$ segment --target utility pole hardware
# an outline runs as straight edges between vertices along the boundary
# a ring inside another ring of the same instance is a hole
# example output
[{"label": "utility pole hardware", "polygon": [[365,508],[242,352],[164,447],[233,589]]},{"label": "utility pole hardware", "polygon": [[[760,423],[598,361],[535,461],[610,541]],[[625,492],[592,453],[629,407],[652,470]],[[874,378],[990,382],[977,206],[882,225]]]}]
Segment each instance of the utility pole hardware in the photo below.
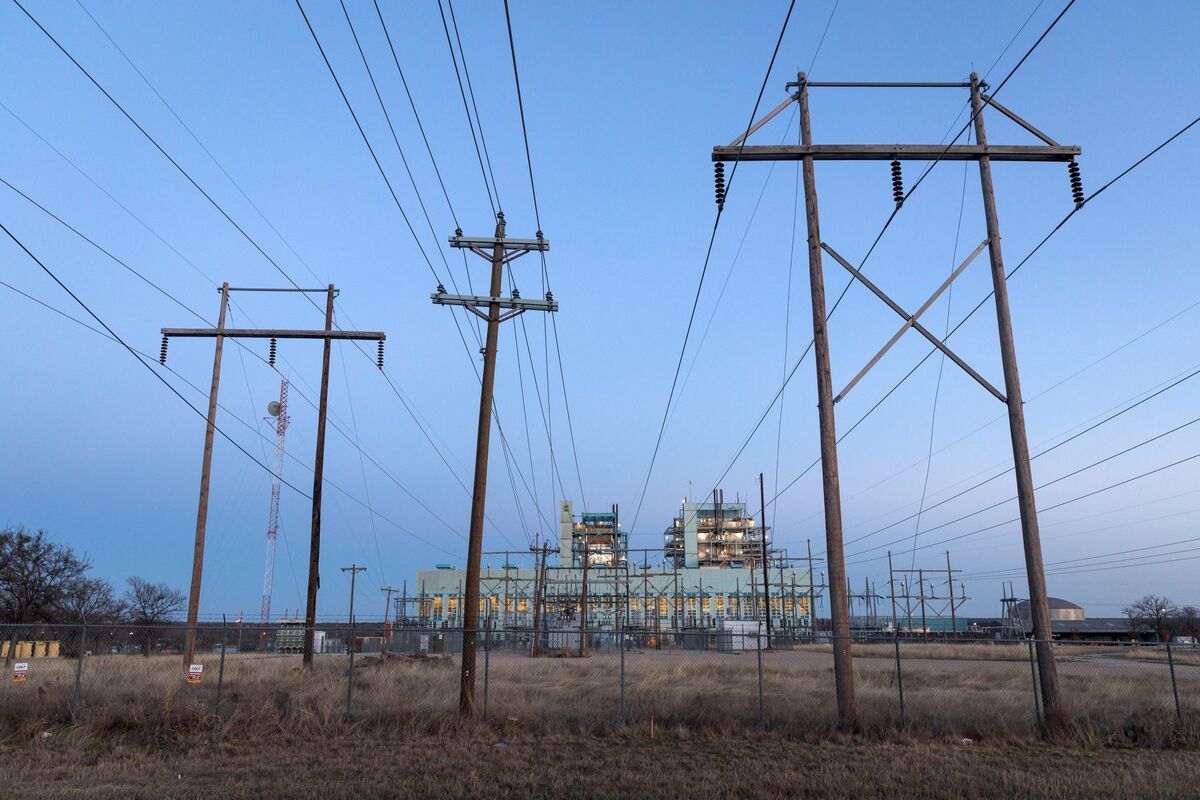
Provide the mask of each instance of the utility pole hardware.
[{"label": "utility pole hardware", "polygon": [[[1034,636],[1037,641],[1038,674],[1048,728],[1057,729],[1065,720],[1051,640],[1050,619],[1032,477],[991,170],[992,161],[1067,162],[1073,200],[1078,205],[1083,200],[1077,158],[1082,148],[1062,145],[984,93],[987,88],[975,73],[963,83],[855,82],[811,82],[803,72],[787,87],[791,96],[727,146],[713,148],[718,206],[725,204],[724,161],[802,161],[804,178],[818,399],[835,674],[839,720],[843,729],[857,727],[840,501],[834,407],[909,328],[917,331],[1008,408]],[[814,170],[815,160],[846,161],[877,160],[890,161],[893,199],[899,207],[905,200],[900,163],[905,160],[978,162],[988,237],[913,315],[907,312],[820,238]],[[941,88],[969,90],[976,143],[943,145],[905,144],[813,144],[809,108],[809,88]],[[985,247],[989,250],[1005,389],[1000,392],[917,320]],[[899,331],[835,398],[832,391],[821,252],[828,254],[904,320]],[[801,140],[799,145],[746,145],[745,140],[793,102],[799,105]],[[1038,145],[991,145],[987,139],[983,111],[988,105],[1041,141]]]},{"label": "utility pole hardware", "polygon": [[[221,363],[224,339],[270,339],[269,364],[274,367],[278,339],[320,339],[324,343],[312,499],[312,518],[308,591],[306,612],[303,663],[311,668],[316,607],[316,595],[319,584],[319,555],[324,446],[327,410],[329,369],[332,340],[369,340],[378,342],[377,366],[382,370],[384,333],[376,331],[357,331],[333,330],[333,309],[337,289],[331,283],[324,289],[250,288],[231,287],[225,282],[220,289],[222,299],[216,328],[163,328],[160,363],[166,363],[168,343],[171,338],[215,338],[215,351],[202,465],[184,654],[185,667],[193,661],[197,632],[213,445]],[[322,293],[326,294],[325,327],[321,330],[225,328],[225,321],[229,295],[233,291]]]},{"label": "utility pole hardware", "polygon": [[529,310],[554,312],[559,307],[548,290],[543,301],[522,299],[514,286],[511,297],[501,297],[503,270],[513,261],[530,252],[549,250],[549,244],[539,229],[534,240],[505,238],[505,216],[499,212],[494,237],[464,237],[460,229],[449,239],[450,247],[469,250],[492,264],[489,296],[457,295],[447,294],[444,286],[439,285],[431,298],[435,305],[463,306],[487,322],[478,425],[476,461],[475,465],[464,597],[459,713],[461,717],[475,717],[475,669],[478,625],[479,587],[491,422],[499,324]]}]

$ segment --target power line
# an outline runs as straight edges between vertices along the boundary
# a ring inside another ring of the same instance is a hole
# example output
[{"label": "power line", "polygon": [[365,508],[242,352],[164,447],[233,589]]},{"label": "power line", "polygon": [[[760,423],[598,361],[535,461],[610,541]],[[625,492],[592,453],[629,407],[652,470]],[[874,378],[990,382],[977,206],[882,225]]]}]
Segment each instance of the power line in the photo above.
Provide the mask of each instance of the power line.
[{"label": "power line", "polygon": [[811,74],[813,68],[822,48],[835,14],[841,1],[835,0],[834,4],[829,15],[808,68],[806,72]]},{"label": "power line", "polygon": [[[687,346],[694,321],[697,308],[723,212],[723,203],[717,209],[698,282],[670,389],[651,458],[641,489],[632,523],[630,527],[631,535],[636,530],[636,526],[661,444]],[[796,0],[791,0],[754,105],[739,150],[744,149],[746,139],[753,124],[787,28]],[[734,162],[726,188],[726,195],[731,189],[739,162]]]},{"label": "power line", "polygon": [[396,51],[387,25],[381,11],[378,0],[372,0],[395,65],[403,86],[432,165],[453,220],[458,228],[459,226],[457,216],[451,201],[419,113],[403,70],[400,65]]},{"label": "power line", "polygon": [[[415,230],[396,193],[373,147],[370,142],[348,97],[312,25],[305,12],[300,0],[296,0],[296,4],[315,43],[329,72],[335,83],[347,109],[351,116],[359,133],[388,189],[397,208],[400,212],[405,222],[427,265],[436,280],[440,283],[440,279],[424,248],[421,244]],[[492,522],[494,528],[510,545],[515,546],[502,530]],[[390,377],[385,372],[385,378],[399,398],[401,396]],[[469,491],[455,472],[455,478],[465,491]],[[360,53],[366,65],[365,55],[360,47]],[[452,273],[450,277],[452,285],[456,286]],[[408,403],[401,398],[403,404],[408,410]],[[432,445],[432,441],[426,432],[426,437]],[[379,100],[382,107],[383,103],[380,95]],[[457,319],[455,318],[455,325],[458,327]],[[349,17],[347,12],[346,17],[349,23]],[[397,139],[396,144],[398,148],[400,147]],[[370,75],[370,70],[368,65],[367,70]],[[353,32],[353,26],[351,22],[351,29]],[[372,83],[374,86],[374,80],[372,76]],[[386,108],[383,112],[387,115]],[[424,208],[423,201],[421,206]],[[446,268],[449,270],[448,263]],[[461,328],[459,331],[461,337]],[[438,455],[441,456],[440,450]],[[445,462],[444,456],[442,461]],[[432,225],[430,225],[432,232]],[[466,346],[465,339],[464,346]]]},{"label": "power line", "polygon": [[[116,99],[108,90],[95,79],[92,75],[36,18],[17,0],[12,0],[21,10],[35,25],[72,63],[122,114],[176,169],[205,198],[258,252],[295,288],[299,288],[299,286],[286,270],[274,260],[248,232],[232,218],[229,214],[180,164],[177,160],[168,153],[159,143]],[[465,486],[454,472],[440,451],[433,442],[428,433],[417,419],[406,401],[401,398],[403,404],[429,442],[434,446],[436,452],[452,473],[461,486],[466,490]],[[401,396],[390,376],[385,371],[383,373],[386,380],[398,397]],[[433,271],[436,278],[436,273],[426,254],[425,260],[431,271]],[[316,308],[318,308],[315,303],[306,295],[303,296]],[[363,353],[366,358],[370,359],[369,355],[359,347],[359,351]],[[425,255],[418,240],[417,242],[418,246],[421,250],[422,254]],[[411,224],[409,224],[410,231],[413,230]],[[361,125],[359,126],[360,134],[362,131]],[[316,37],[315,32],[313,32],[314,40]],[[386,175],[384,175],[385,183],[387,180]],[[388,182],[389,190],[392,188]],[[312,31],[311,24],[308,28]],[[327,58],[325,63],[329,65]],[[303,10],[301,7],[301,12],[303,15]],[[395,198],[394,191],[392,196]],[[345,98],[344,92],[342,97]],[[370,147],[369,141],[367,146]],[[353,116],[352,108],[351,112]],[[376,162],[378,166],[377,158]]]},{"label": "power line", "polygon": [[[1196,301],[1130,339],[1030,397],[1026,400],[1027,404],[1040,398],[1097,365],[1191,310],[1200,307],[1200,301]],[[939,454],[957,445],[997,422],[1005,418],[1006,414],[1002,413],[982,425],[939,448],[934,454]],[[858,491],[850,497],[857,497],[884,484],[913,468],[927,462],[925,457],[914,462],[869,486]],[[952,488],[996,467],[990,467],[965,477],[945,489]],[[900,509],[892,509],[858,524],[862,525],[887,516]],[[1146,392],[1139,392],[1129,399],[1136,398]],[[1085,425],[1097,417],[1093,417],[1080,424]],[[1049,438],[1057,438],[1061,433]],[[1122,405],[1123,401],[1112,408]],[[1165,383],[1153,388],[1160,388]]]},{"label": "power line", "polygon": [[[943,351],[939,364],[933,396],[925,468],[921,496],[916,517],[913,541],[914,549],[910,563],[910,569],[915,568],[915,547],[920,530],[932,467],[932,460],[939,399],[946,357]],[[959,211],[951,262],[951,275],[958,261],[958,255],[965,204],[968,163],[963,161],[963,177]],[[953,282],[947,288],[946,310],[943,337],[949,332],[952,306]]]},{"label": "power line", "polygon": [[194,131],[136,64],[128,54],[115,40],[80,0],[75,0],[80,7],[133,70],[192,139],[271,230],[314,278],[321,281],[309,264],[305,261],[291,244],[203,142]]},{"label": "power line", "polygon": [[296,0],[296,4],[327,68],[361,137],[369,152],[376,167],[384,181],[395,204],[406,224],[428,268],[436,280],[440,279],[422,244],[389,179],[342,85],[300,1]]},{"label": "power line", "polygon": [[[123,345],[153,371],[153,365],[157,363],[156,357],[131,347],[118,338],[77,318],[70,314],[33,296],[6,282],[0,281],[0,285],[9,289],[42,307],[112,342]],[[386,516],[375,510],[339,485],[327,478],[323,478],[323,483],[354,501],[407,535],[456,559],[457,555],[423,538]],[[218,403],[218,408],[231,418],[257,436],[260,444],[267,438],[257,427],[247,422],[226,406]],[[160,366],[200,395],[205,396],[207,392],[194,384],[183,375],[168,365]],[[312,473],[312,466],[304,462],[292,453],[287,451],[286,456],[302,468]],[[311,500],[310,496],[288,483],[288,486],[304,497]],[[272,476],[273,471],[261,464]],[[230,439],[223,431],[221,436]],[[300,593],[298,583],[295,590]],[[179,393],[167,384],[178,395]]]},{"label": "power line", "polygon": [[[129,272],[199,320],[207,327],[213,327],[203,315],[151,280],[124,260],[120,258],[17,187],[0,176],[0,182],[16,193],[118,265]],[[330,424],[360,453],[360,457],[364,455],[399,488],[432,516],[457,535],[462,535],[447,523],[397,479],[372,456],[366,455],[356,435],[351,437],[335,420],[329,420]],[[249,350],[245,344],[236,338],[232,340],[239,348],[239,354],[243,351],[248,351],[263,363],[269,363],[259,353]],[[314,409],[317,407],[314,401],[293,385],[293,391]]]},{"label": "power line", "polygon": [[[1064,501],[1042,508],[1040,512],[1047,512],[1097,495],[1164,471],[1200,458],[1200,452],[1191,455],[1092,491],[1076,496]],[[1020,520],[1019,516],[975,530],[923,545],[916,549],[926,549],[962,539]],[[850,557],[858,557],[866,553],[889,545],[874,546]],[[1073,473],[1063,476],[1056,480],[1061,480],[1097,465],[1090,464]],[[855,564],[868,563],[883,557],[878,556],[855,562]],[[1185,424],[1189,425],[1199,421],[1199,417]],[[1102,460],[1106,461],[1120,454],[1115,454]]]},{"label": "power line", "polygon": [[[207,415],[191,403],[173,386],[146,363],[142,359],[135,350],[106,323],[17,237],[11,231],[7,226],[0,222],[0,229],[33,261],[102,327],[112,339],[120,344],[144,367],[157,379],[199,416],[207,420]],[[269,474],[275,475],[274,471],[268,466],[260,461],[231,437],[222,429],[214,424],[214,430],[252,461]],[[276,476],[287,486],[311,501],[312,497],[281,477]]]},{"label": "power line", "polygon": [[[1006,275],[1006,280],[1012,277],[1066,222],[1098,195],[1109,188],[1160,151],[1200,121],[1199,116],[1184,126],[1086,198],[1063,218],[1039,244]],[[933,348],[898,381],[864,414],[848,429],[837,438],[839,443],[868,418],[936,352],[938,348]],[[957,331],[977,312],[991,295],[990,293],[954,326],[943,340],[947,340]],[[808,466],[790,483],[768,501],[767,505],[771,505],[784,493],[819,462],[819,458]],[[764,415],[769,412],[775,401],[773,400]],[[743,451],[749,440],[741,445]],[[780,394],[776,392],[776,400]]]},{"label": "power line", "polygon": [[[1192,537],[1154,545],[1149,545],[1106,553],[1052,562],[1046,562],[1046,566],[1050,567],[1074,564],[1078,566],[1093,566],[1082,562],[1096,561],[1129,554],[1140,553],[1196,542],[1200,542],[1200,537]],[[974,578],[989,578],[1004,577],[1010,574],[1023,574],[1023,568],[990,570],[963,576]],[[1172,555],[1184,552],[1192,552],[1200,548],[1188,548],[1190,549],[1168,553],[1156,553],[1146,556],[1116,559],[1117,562],[1136,560],[1140,558],[1157,558],[1167,555]]]},{"label": "power line", "polygon": [[[504,0],[504,6],[506,23],[523,140],[535,219],[539,234],[542,229],[526,121],[511,19],[508,0]],[[563,393],[563,401],[580,495],[583,506],[587,508],[586,494],[583,485],[579,456],[576,444],[558,333],[556,319],[551,317],[556,357]],[[545,252],[539,251],[541,261],[542,273],[546,291],[550,290]]]},{"label": "power line", "polygon": [[291,277],[225,210],[158,142],[92,75],[18,0],[12,1],[35,25],[121,113],[176,169],[190,183],[288,282],[293,287],[299,289],[299,285]]},{"label": "power line", "polygon": [[466,83],[468,96],[475,115],[475,123],[479,131],[479,141],[482,146],[483,156],[487,166],[487,171],[491,178],[492,189],[495,194],[497,210],[502,212],[503,208],[487,145],[480,114],[477,106],[469,71],[465,51],[460,35],[453,6],[452,0],[446,0],[455,37]]},{"label": "power line", "polygon": [[[918,179],[903,196],[901,200],[891,212],[880,231],[876,236],[866,254],[860,262],[858,268],[861,271],[904,204],[907,200],[933,169],[942,159],[962,134],[968,129],[979,113],[990,104],[990,97],[984,103],[978,112],[973,113],[971,117],[955,137],[937,157],[928,166]],[[743,441],[734,457],[729,463],[716,483],[720,483],[736,463],[774,406],[781,398],[787,385],[805,359],[815,343],[815,339],[810,341],[808,346],[794,365],[772,399],[770,403],[753,427],[750,433]],[[1075,1],[1070,0],[1058,15],[1043,32],[1012,69],[1005,77],[995,91],[992,92],[992,96],[999,92],[1041,43]],[[830,320],[856,279],[852,276],[845,285],[834,303],[825,316],[826,320]],[[899,386],[897,385],[886,395],[865,415],[848,430],[838,437],[838,443],[842,440],[881,404]],[[773,504],[776,499],[793,485],[819,462],[819,458],[806,468],[782,490],[776,492],[769,504]],[[735,163],[730,178],[731,184],[733,174],[741,162],[739,158]],[[743,136],[739,148],[739,154],[744,147],[746,136]],[[924,362],[924,360],[910,371],[909,376]],[[720,219],[720,208],[718,208],[717,223]],[[712,243],[710,239],[709,252],[711,253]],[[659,440],[660,442],[662,433],[660,429]],[[673,395],[674,383],[671,390]],[[689,319],[689,333],[691,323]],[[700,281],[703,282],[703,273]],[[707,268],[707,256],[705,265]],[[655,453],[657,455],[657,443]],[[643,487],[643,499],[645,492]],[[652,459],[651,468],[654,464]],[[693,305],[693,316],[695,310]]]},{"label": "power line", "polygon": [[[1110,415],[1031,457],[1031,460],[1045,455],[1094,430],[1195,377],[1200,374],[1200,368],[1117,412]],[[946,504],[999,478],[1013,470],[1009,467],[923,510],[929,511]],[[919,519],[920,514],[915,514],[848,541],[847,545],[861,541],[883,532],[915,517]]]},{"label": "power line", "polygon": [[497,213],[498,194],[494,200],[492,187],[488,178],[488,171],[484,165],[483,156],[475,130],[475,123],[472,117],[459,67],[458,60],[451,37],[442,2],[438,0],[438,6],[448,47],[452,58],[452,62],[457,80],[464,109],[468,122],[481,174],[493,216]]}]

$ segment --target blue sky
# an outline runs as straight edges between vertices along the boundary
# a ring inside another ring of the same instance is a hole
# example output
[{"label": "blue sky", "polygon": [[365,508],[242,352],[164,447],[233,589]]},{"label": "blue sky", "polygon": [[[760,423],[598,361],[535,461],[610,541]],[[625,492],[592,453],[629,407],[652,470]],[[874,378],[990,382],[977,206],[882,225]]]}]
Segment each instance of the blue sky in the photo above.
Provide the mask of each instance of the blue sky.
[{"label": "blue sky", "polygon": [[[388,332],[387,372],[419,425],[369,359],[335,345],[331,389],[329,437],[321,610],[342,610],[349,590],[338,566],[366,564],[358,598],[364,613],[382,613],[382,587],[435,562],[463,563],[468,510],[479,386],[449,312],[427,300],[436,283],[359,136],[294,3],[84,3],[261,211],[261,217],[75,3],[32,0],[26,6],[300,284],[338,284],[339,325]],[[691,306],[714,214],[710,149],[744,130],[787,4],[649,3],[578,4],[513,1],[512,12],[540,207],[583,489],[593,509],[617,503],[632,522]],[[187,586],[204,423],[119,347],[1,286],[5,388],[0,514],[84,550],[114,583],[134,574]],[[1200,283],[1187,234],[1194,228],[1199,160],[1194,129],[1078,213],[1010,282],[1010,295],[1034,453],[1196,368]],[[1,5],[0,175],[213,321],[219,285],[286,285],[281,277],[11,3]],[[677,399],[634,532],[634,547],[655,547],[684,495],[708,492],[780,385],[786,352],[793,363],[812,336],[802,209],[793,253],[796,165],[743,164],[733,182],[700,300]],[[996,98],[1061,142],[1081,145],[1084,190],[1095,189],[1197,114],[1195,42],[1200,10],[1192,3],[1078,2]],[[764,111],[784,98],[784,83],[811,64],[815,80],[963,80],[974,68],[998,83],[1061,9],[1037,2],[881,4],[842,0],[813,62],[832,2],[798,2],[762,103]],[[554,351],[534,314],[503,328],[496,404],[521,475],[519,515],[497,435],[493,437],[486,550],[524,549],[538,530],[531,500],[553,521],[557,494],[537,393],[543,395],[566,496],[581,505]],[[370,2],[350,0],[348,6],[435,229],[430,235],[337,3],[304,5],[436,271],[464,280],[462,257],[444,245],[454,226]],[[840,461],[847,541],[916,512],[922,495],[939,359],[931,359],[841,445]],[[435,1],[381,4],[457,218],[467,234],[489,235],[493,222]],[[868,262],[868,274],[903,304],[915,308],[985,235],[975,166],[941,163],[906,204]],[[1045,561],[1059,562],[1197,537],[1199,459],[1043,514]],[[154,354],[160,327],[194,325],[196,319],[2,186],[0,219],[133,346]],[[202,613],[256,611],[261,583],[270,477],[226,441],[217,440]],[[920,536],[891,545],[904,565],[941,565],[949,547],[978,615],[997,612],[1001,569],[1022,567],[1019,530],[1015,518],[1014,502],[954,521],[1016,493],[1009,475],[924,514]],[[501,4],[461,1],[455,9],[510,236],[532,236],[534,220]],[[926,506],[946,498],[1012,461],[1001,405],[948,362],[941,375]],[[965,106],[964,93],[812,90],[814,140],[825,142],[939,142]],[[722,482],[727,496],[757,497],[757,473],[782,488],[818,455],[813,367],[805,360],[784,397]],[[886,163],[817,164],[823,238],[858,263],[893,206]],[[1006,260],[1014,266],[1072,206],[1064,164],[1000,164],[994,169]],[[1190,380],[1033,463],[1042,484],[1193,419],[1200,387]],[[1196,560],[1049,576],[1050,591],[1107,616],[1148,591],[1197,604]],[[258,459],[269,459],[269,429],[259,421],[280,380],[259,358],[226,349],[220,425]],[[897,318],[861,286],[852,287],[831,322],[834,383],[842,386],[897,328]],[[1039,491],[1045,508],[1197,453],[1200,433],[1195,424]],[[310,490],[315,412],[320,346],[283,342],[280,370],[295,382],[285,478]],[[823,551],[819,469],[811,471],[769,508],[779,545]],[[308,538],[308,501],[285,488],[274,608],[301,604]],[[929,348],[911,333],[837,406],[839,431],[863,415]],[[319,311],[295,296],[238,296],[232,321],[249,326],[319,327]],[[78,317],[83,312],[11,242],[1,244],[3,281]],[[951,340],[957,351],[997,385],[1001,380],[992,307],[986,306]],[[991,287],[982,256],[925,317],[935,332],[973,307]],[[913,519],[846,547],[854,584],[887,577],[880,545],[915,533]],[[208,386],[211,342],[176,340],[169,365],[197,386]],[[795,138],[790,110],[752,137],[753,144]],[[1033,143],[994,112],[988,118],[992,143]],[[513,264],[525,296],[541,292],[537,260]],[[846,278],[826,260],[831,298]],[[199,408],[206,397],[166,375]],[[470,260],[476,288],[486,279],[486,265]]]}]

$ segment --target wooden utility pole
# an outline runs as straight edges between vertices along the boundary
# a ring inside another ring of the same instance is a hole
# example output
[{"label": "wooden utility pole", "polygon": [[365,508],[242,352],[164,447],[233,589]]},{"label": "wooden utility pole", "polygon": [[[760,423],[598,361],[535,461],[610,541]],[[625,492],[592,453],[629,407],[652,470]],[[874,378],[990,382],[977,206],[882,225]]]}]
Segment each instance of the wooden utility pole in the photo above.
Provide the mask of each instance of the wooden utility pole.
[{"label": "wooden utility pole", "polygon": [[[274,367],[277,339],[316,339],[324,342],[314,475],[310,563],[303,664],[311,667],[317,591],[319,584],[319,553],[324,446],[331,340],[372,340],[378,343],[377,366],[382,370],[384,333],[376,331],[349,331],[332,329],[334,296],[338,293],[333,284],[324,289],[257,288],[230,287],[226,282],[221,288],[221,308],[217,328],[164,328],[160,362],[165,364],[168,341],[172,338],[215,338],[216,346],[203,460],[192,575],[188,607],[188,627],[185,639],[184,658],[185,666],[193,662],[200,592],[212,453],[222,351],[224,339],[267,339],[271,341],[269,364]],[[326,293],[326,324],[323,330],[293,329],[237,329],[224,327],[229,292]]]},{"label": "wooden utility pole", "polygon": [[894,635],[898,636],[898,626],[893,564],[891,551],[889,550],[887,554],[889,574],[889,592],[891,603],[891,609]]},{"label": "wooden utility pole", "polygon": [[542,577],[544,569],[544,556],[547,544],[543,543],[541,550],[535,549],[535,567],[533,605],[533,637],[531,655],[536,658],[540,653],[540,643],[542,603]]},{"label": "wooden utility pole", "polygon": [[771,647],[772,628],[768,565],[767,556],[768,552],[767,541],[767,530],[765,512],[765,494],[763,473],[760,472],[759,478],[760,490],[761,522],[760,526],[761,540],[761,559],[763,576],[764,594],[766,601],[766,640],[767,648]]},{"label": "wooden utility pole", "polygon": [[[224,329],[228,302],[229,286],[227,282],[222,284],[219,316],[216,330],[214,359],[204,444],[194,544],[193,561],[187,616],[187,628],[183,658],[185,670],[193,661],[198,624],[198,611],[202,578],[212,458],[220,374],[224,337],[221,333]],[[162,354],[159,361],[165,362],[167,340],[164,335]]]},{"label": "wooden utility pole", "polygon": [[957,638],[957,612],[953,586],[954,574],[951,567],[950,552],[946,551],[947,570],[948,588],[952,626],[951,634]]},{"label": "wooden utility pole", "polygon": [[350,711],[353,686],[353,672],[356,643],[355,638],[355,628],[354,605],[357,573],[366,571],[367,568],[353,564],[351,566],[340,568],[343,573],[347,572],[351,573],[351,584],[349,606],[349,616],[348,620],[349,630],[347,640],[347,649],[349,660],[349,672],[351,679],[347,681],[347,715]]},{"label": "wooden utility pole", "polygon": [[[850,730],[858,728],[858,720],[851,649],[849,601],[845,587],[845,568],[834,408],[818,210],[813,156],[807,155],[802,162],[808,242],[815,362],[816,366],[827,556],[828,560],[835,681],[839,723],[842,728]],[[802,144],[812,146],[812,137],[806,78],[802,72],[798,77],[800,83],[799,110]]]},{"label": "wooden utility pole", "polygon": [[[385,605],[384,622],[388,620],[389,615],[392,615],[393,611],[391,599],[393,594],[398,594],[399,590],[393,587],[387,586],[389,587],[381,587],[380,591],[385,592]],[[398,613],[394,616],[398,622]]]},{"label": "wooden utility pole", "polygon": [[[1030,600],[1031,615],[1045,718],[1048,728],[1055,730],[1065,725],[1065,714],[1060,697],[1058,677],[1052,646],[1052,633],[1030,458],[1009,305],[998,218],[994,196],[990,158],[984,154],[978,161],[988,238],[1001,357],[1006,389],[1008,413]],[[983,114],[982,87],[978,76],[974,71],[971,75],[971,99],[977,144],[987,149],[988,143]]]},{"label": "wooden utility pole", "polygon": [[331,341],[328,335],[332,328],[335,287],[330,283],[327,292],[325,327],[326,336],[323,341],[322,375],[319,393],[318,420],[314,469],[310,539],[309,569],[307,591],[303,656],[303,666],[312,667],[317,594],[320,583],[319,569],[324,453],[327,414],[328,384],[331,350]]},{"label": "wooden utility pole", "polygon": [[[475,674],[478,622],[479,582],[485,512],[487,476],[499,323],[531,309],[555,312],[557,305],[548,291],[545,300],[522,300],[515,287],[511,298],[501,298],[503,270],[512,261],[528,252],[549,250],[549,245],[539,230],[535,240],[506,239],[504,214],[499,212],[493,238],[464,238],[460,230],[449,240],[452,247],[468,249],[491,262],[490,294],[486,297],[447,294],[442,285],[431,297],[435,304],[464,306],[487,322],[477,435],[477,448],[473,487],[465,587],[462,644],[459,712],[461,717],[475,716]],[[501,315],[501,308],[510,309]],[[479,308],[488,309],[485,314]]]},{"label": "wooden utility pole", "polygon": [[[1053,729],[1062,723],[1062,708],[1050,639],[1049,613],[1028,450],[991,175],[991,161],[1072,162],[1082,152],[1078,146],[1061,145],[982,92],[986,88],[973,72],[969,83],[853,82],[812,82],[801,72],[796,82],[787,84],[796,93],[727,146],[713,148],[712,160],[717,163],[717,203],[725,203],[724,161],[762,161],[801,160],[803,165],[812,298],[826,520],[826,530],[839,718],[842,727],[855,727],[857,721],[850,653],[848,602],[846,591],[833,404],[846,395],[908,329],[916,330],[1008,408],[1034,630],[1038,643],[1039,672],[1048,725]],[[852,161],[875,160],[891,161],[893,197],[899,206],[905,198],[901,173],[901,161],[978,161],[988,237],[913,315],[908,313],[820,238],[813,167],[814,160]],[[889,144],[813,145],[808,103],[810,87],[891,89],[900,88],[969,89],[977,142],[965,145]],[[989,249],[1006,392],[1001,393],[917,320],[985,246]],[[898,332],[836,397],[832,395],[821,257],[822,249],[905,321]],[[798,102],[802,139],[799,145],[747,146],[745,139],[793,102]],[[989,145],[981,113],[988,104],[1043,143],[1036,145]]]}]

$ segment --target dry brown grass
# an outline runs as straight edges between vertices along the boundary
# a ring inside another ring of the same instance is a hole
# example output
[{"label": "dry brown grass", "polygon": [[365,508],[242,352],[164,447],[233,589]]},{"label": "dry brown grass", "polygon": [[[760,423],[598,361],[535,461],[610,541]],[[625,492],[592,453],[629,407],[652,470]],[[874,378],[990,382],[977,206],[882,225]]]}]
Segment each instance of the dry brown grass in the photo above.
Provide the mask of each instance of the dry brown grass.
[{"label": "dry brown grass", "polygon": [[[430,736],[454,727],[459,672],[454,658],[360,658],[355,669],[353,714],[345,716],[346,659],[335,656],[320,657],[312,674],[301,669],[298,657],[248,654],[227,657],[220,709],[216,704],[217,659],[206,655],[205,681],[200,686],[186,686],[177,657],[95,656],[85,661],[80,715],[71,715],[74,662],[62,658],[35,662],[27,684],[0,684],[0,735],[22,742],[43,732],[72,730],[82,736],[113,737],[152,744],[181,745],[200,733],[219,741],[241,741],[254,736],[340,736],[350,731],[402,729]],[[658,728],[708,735],[731,735],[762,730],[813,740],[833,736],[836,725],[831,654],[818,648],[764,653],[764,709],[760,722],[756,655],[710,652],[630,652],[625,658],[625,724],[620,719],[620,665],[617,653],[597,653],[586,659],[529,659],[514,653],[491,653],[486,707],[493,724],[535,735],[642,733],[653,716]],[[1031,741],[1036,735],[1030,670],[1026,660],[927,658],[906,652],[902,666],[906,715],[902,726],[893,656],[859,651],[855,664],[863,731],[874,739],[963,737],[994,742]],[[1167,665],[1123,658],[1062,657],[1060,661],[1063,687],[1080,741],[1096,743],[1131,742],[1175,746],[1200,742],[1200,668],[1182,665],[1177,671],[1186,722],[1177,726]]]},{"label": "dry brown grass", "polygon": [[203,741],[176,748],[112,745],[102,740],[55,736],[0,754],[0,781],[11,795],[26,798],[242,798],[285,797],[309,800],[388,798],[499,797],[609,800],[628,797],[696,798],[818,797],[823,798],[997,798],[1130,797],[1181,798],[1197,796],[1196,753],[1132,748],[1066,748],[1043,745],[997,745],[907,741],[877,742],[842,738],[818,743],[797,742],[778,735],[697,736],[687,731],[667,731],[652,740],[644,736],[537,735],[477,728],[452,734],[384,733],[335,737],[314,741],[296,736],[254,741]]}]

